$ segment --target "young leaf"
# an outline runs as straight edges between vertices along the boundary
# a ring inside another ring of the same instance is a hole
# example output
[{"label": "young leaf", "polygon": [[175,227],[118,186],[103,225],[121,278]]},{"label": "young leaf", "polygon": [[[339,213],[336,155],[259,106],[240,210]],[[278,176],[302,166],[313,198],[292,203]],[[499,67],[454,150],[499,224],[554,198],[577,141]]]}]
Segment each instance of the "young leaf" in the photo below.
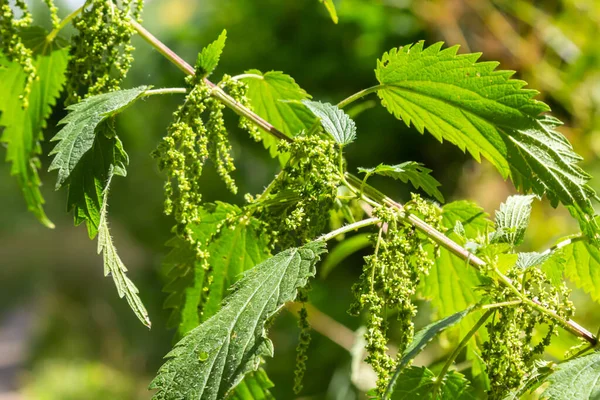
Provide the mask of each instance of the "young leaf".
[{"label": "young leaf", "polygon": [[[262,79],[248,78],[242,79],[248,86],[247,96],[252,106],[253,111],[261,117],[265,119],[278,129],[291,137],[295,136],[303,130],[310,128],[315,120],[314,116],[307,108],[300,104],[296,104],[291,101],[300,101],[312,98],[290,76],[278,71],[271,71],[264,74],[258,70],[250,70],[245,73],[263,76]],[[272,157],[278,156],[277,148],[278,140],[266,133],[262,132],[263,144],[269,150]],[[279,155],[280,160],[283,164],[288,157]]]},{"label": "young leaf", "polygon": [[96,129],[100,123],[122,111],[136,100],[140,98],[149,87],[142,86],[132,89],[116,91],[87,98],[66,108],[71,112],[59,122],[66,125],[50,140],[59,142],[49,155],[56,155],[50,166],[49,171],[58,170],[58,177],[56,189],[60,188],[67,180],[80,160],[93,147]]},{"label": "young leaf", "polygon": [[439,202],[444,202],[444,197],[438,189],[441,184],[429,174],[433,171],[424,167],[423,164],[411,161],[391,166],[389,165],[381,164],[374,168],[358,168],[359,172],[365,173],[368,176],[375,174],[386,176],[396,179],[398,179],[405,183],[409,181],[417,189],[421,189],[429,195],[435,197]]},{"label": "young leaf", "polygon": [[304,286],[308,278],[315,275],[315,265],[321,253],[325,252],[325,243],[316,240],[300,248],[291,248],[274,256],[251,269],[234,286],[231,293],[224,301],[222,307],[215,315],[185,336],[166,356],[167,360],[160,369],[157,376],[150,385],[150,389],[159,389],[153,399],[191,398],[207,400],[224,398],[230,390],[238,384],[246,373],[257,369],[261,356],[273,355],[273,345],[266,336],[265,323],[288,301],[295,299],[297,289]]},{"label": "young leaf", "polygon": [[43,138],[42,131],[65,81],[65,73],[69,52],[68,47],[51,51],[44,51],[35,58],[34,63],[38,78],[32,83],[28,109],[23,109],[19,97],[24,86],[25,76],[21,66],[16,63],[9,63],[0,55],[0,119],[0,126],[4,127],[0,141],[6,144],[7,150],[6,160],[12,162],[11,175],[15,176],[23,194],[29,211],[33,213],[41,223],[50,228],[54,227],[53,223],[48,219],[43,209],[44,200],[39,188],[40,182],[37,170],[40,166],[40,161],[37,156],[41,153],[40,142]]},{"label": "young leaf", "polygon": [[333,0],[319,0],[326,8],[333,22],[336,24],[338,23],[338,18],[335,6],[333,2]]},{"label": "young leaf", "polygon": [[457,55],[458,46],[441,50],[442,42],[425,48],[421,42],[413,45],[391,50],[378,61],[375,75],[383,87],[377,92],[385,108],[408,125],[412,122],[420,133],[426,129],[440,141],[444,139],[471,153],[477,161],[481,154],[490,161],[504,177],[511,177],[518,189],[531,190],[539,196],[546,194],[554,207],[560,202],[567,206],[571,206],[583,214],[579,219],[582,229],[590,227],[595,233],[599,227],[591,217],[594,213],[591,200],[598,197],[587,183],[590,177],[576,163],[582,159],[572,148],[568,141],[555,128],[560,122],[555,119],[538,115],[549,110],[547,105],[533,99],[538,91],[522,89],[526,82],[511,79],[512,71],[495,71],[498,62],[477,62],[480,54]]},{"label": "young leaf", "polygon": [[196,72],[198,76],[205,78],[211,74],[217,66],[221,55],[225,45],[227,31],[224,29],[217,39],[202,49],[198,56],[196,64]]},{"label": "young leaf", "polygon": [[[117,289],[120,298],[125,297],[132,310],[141,322],[149,328],[152,326],[146,310],[141,300],[138,295],[138,289],[134,284],[126,275],[127,269],[118,255],[110,234],[107,219],[107,203],[110,184],[113,175],[111,170],[104,192],[100,217],[98,233],[98,254],[102,253],[104,264],[104,276],[111,275]],[[113,172],[117,175],[117,170]]]},{"label": "young leaf", "polygon": [[305,100],[301,102],[307,106],[314,115],[321,120],[320,122],[326,132],[330,134],[339,145],[344,146],[353,142],[356,138],[356,127],[354,121],[342,110],[336,106],[329,103],[325,103],[314,101]]},{"label": "young leaf", "polygon": [[550,253],[526,252],[528,253],[518,253],[518,257],[515,265],[519,268],[523,269],[527,269],[534,266],[543,264],[553,255]]},{"label": "young leaf", "polygon": [[550,384],[542,394],[542,398],[546,398],[554,400],[583,400],[600,398],[600,352],[593,352],[592,354],[586,355],[558,365],[557,370],[549,376],[547,380]]},{"label": "young leaf", "polygon": [[471,392],[468,380],[461,374],[452,370],[444,377],[444,381],[440,387],[440,391],[434,396],[433,390],[435,389],[436,377],[431,370],[424,367],[411,367],[404,370],[398,379],[398,383],[391,398],[393,400],[412,400],[416,399],[423,400],[432,400],[436,399],[447,400],[465,400],[476,399]]},{"label": "young leaf", "polygon": [[535,196],[529,195],[525,196],[521,195],[515,195],[508,198],[505,202],[500,205],[500,209],[496,213],[495,221],[496,225],[496,231],[491,239],[491,243],[505,243],[516,246],[522,243],[524,239],[526,229],[529,224],[531,209],[531,204]]},{"label": "young leaf", "polygon": [[68,186],[67,209],[74,212],[74,221],[76,226],[85,221],[89,236],[92,240],[97,234],[100,222],[103,194],[106,188],[106,184],[113,172],[118,175],[125,176],[126,172],[125,168],[128,163],[128,157],[123,148],[120,139],[116,136],[112,136],[111,132],[105,132],[106,127],[103,123],[97,130],[91,150],[84,154],[70,175],[67,181]]}]

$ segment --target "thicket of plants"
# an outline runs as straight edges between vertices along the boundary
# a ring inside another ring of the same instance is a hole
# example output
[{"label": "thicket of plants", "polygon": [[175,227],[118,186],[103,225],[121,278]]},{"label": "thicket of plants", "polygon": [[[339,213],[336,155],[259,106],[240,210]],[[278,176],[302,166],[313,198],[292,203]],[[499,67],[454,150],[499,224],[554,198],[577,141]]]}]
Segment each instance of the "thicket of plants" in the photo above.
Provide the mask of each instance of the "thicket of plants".
[{"label": "thicket of plants", "polygon": [[[108,207],[111,182],[126,177],[129,159],[114,120],[135,102],[145,101],[150,109],[153,96],[181,95],[181,103],[153,155],[164,176],[164,212],[172,218],[171,250],[165,261],[168,278],[166,307],[172,310],[167,328],[175,329],[176,343],[150,386],[156,399],[269,399],[272,384],[262,367],[275,350],[267,332],[279,310],[292,300],[301,303],[294,390],[301,394],[311,336],[309,318],[310,282],[328,252],[327,269],[334,268],[349,254],[372,245],[373,252],[364,258],[363,273],[353,288],[355,298],[347,312],[365,320],[364,348],[378,380],[368,396],[385,399],[474,398],[519,398],[534,392],[546,399],[583,399],[600,397],[600,359],[597,335],[576,323],[577,316],[564,276],[597,298],[600,288],[598,274],[600,231],[593,205],[599,198],[588,184],[590,176],[577,165],[582,159],[559,131],[561,122],[550,115],[548,105],[534,99],[538,93],[493,62],[478,62],[480,53],[459,54],[458,47],[419,42],[389,50],[376,61],[374,85],[334,104],[315,100],[284,72],[251,70],[238,75],[211,76],[226,45],[226,31],[200,51],[194,66],[188,64],[141,25],[142,2],[91,0],[62,20],[51,0],[47,0],[54,30],[48,32],[34,24],[25,2],[1,0],[0,121],[7,157],[29,210],[44,226],[54,226],[45,213],[39,178],[42,133],[54,107],[66,107],[68,113],[54,138],[49,171],[57,171],[56,189],[68,190],[68,208],[77,224],[85,223],[89,237],[97,241],[106,276],[112,276],[119,297],[124,298],[143,325],[152,325],[142,299],[156,294],[140,293],[128,276],[108,227]],[[524,194],[508,197],[492,219],[470,201],[445,202],[430,168],[411,160],[395,165],[354,166],[347,163],[343,153],[361,134],[348,114],[357,114],[365,97],[376,95],[384,109],[419,132],[453,144],[478,160],[485,158]],[[221,202],[202,202],[204,164],[211,163],[227,188],[235,194],[238,190],[232,174],[236,166],[223,113],[227,107],[239,115],[239,126],[280,162],[281,170],[261,193],[245,193],[243,206]],[[138,35],[187,75],[185,88],[120,87],[133,61],[131,38]],[[536,197],[567,208],[582,231],[538,252],[520,252]],[[374,174],[394,179],[419,190],[403,205],[368,184]],[[436,365],[416,367],[411,362],[435,338],[442,333],[452,349]],[[559,361],[544,359],[544,351],[558,335],[575,335],[581,342]],[[416,299],[428,299],[438,320],[415,332]],[[70,23],[78,30],[69,43],[60,37],[61,30]],[[456,360],[468,360],[469,368],[456,371]],[[323,0],[333,19],[337,19],[332,1]],[[392,328],[398,338],[391,347],[387,335]]]}]

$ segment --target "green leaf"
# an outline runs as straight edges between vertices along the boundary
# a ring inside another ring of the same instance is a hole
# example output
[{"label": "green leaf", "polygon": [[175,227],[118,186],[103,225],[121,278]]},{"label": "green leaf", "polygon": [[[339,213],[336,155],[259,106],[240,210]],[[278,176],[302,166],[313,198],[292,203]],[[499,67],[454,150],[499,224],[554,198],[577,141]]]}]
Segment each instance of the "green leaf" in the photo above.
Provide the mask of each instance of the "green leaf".
[{"label": "green leaf", "polygon": [[136,100],[140,98],[149,87],[142,86],[132,89],[122,90],[90,97],[66,108],[71,112],[59,122],[66,125],[50,140],[59,142],[49,155],[56,155],[50,166],[49,171],[58,170],[58,177],[56,188],[59,189],[67,180],[83,156],[92,148],[96,134],[96,129],[100,123],[122,111]]},{"label": "green leaf", "polygon": [[203,78],[208,76],[212,73],[219,63],[220,57],[224,48],[226,40],[226,30],[223,30],[217,39],[202,49],[198,56],[196,64],[196,73]]},{"label": "green leaf", "polygon": [[41,223],[48,227],[53,228],[53,224],[47,217],[43,209],[44,200],[39,188],[41,183],[37,171],[40,166],[40,161],[37,156],[41,153],[40,142],[43,138],[42,131],[46,126],[46,119],[48,118],[65,81],[65,72],[68,61],[68,49],[61,49],[38,55],[33,62],[39,78],[32,83],[29,99],[29,105],[28,109],[23,109],[19,100],[26,78],[21,66],[16,63],[9,63],[0,56],[0,121],[0,125],[5,127],[1,137],[0,142],[6,144],[7,148],[6,160],[12,163],[11,170],[11,175],[15,176],[24,196],[29,211],[33,213]]},{"label": "green leaf", "polygon": [[333,269],[352,254],[371,245],[370,234],[364,233],[354,235],[342,241],[333,248],[320,266],[321,277],[326,278]]},{"label": "green leaf", "polygon": [[534,266],[543,264],[553,255],[550,253],[526,252],[528,253],[518,253],[518,257],[515,265],[519,268],[523,269],[527,269]]},{"label": "green leaf", "polygon": [[333,2],[333,0],[319,0],[326,8],[333,22],[336,24],[338,23],[338,18],[335,6]]},{"label": "green leaf", "polygon": [[559,364],[556,371],[549,376],[547,380],[550,384],[542,394],[542,398],[557,400],[580,400],[596,399],[600,398],[600,352],[594,352],[594,353]]},{"label": "green leaf", "polygon": [[263,369],[258,369],[257,371],[248,373],[241,382],[234,390],[232,394],[227,400],[274,400],[275,398],[269,391],[274,385],[270,380]]},{"label": "green leaf", "polygon": [[459,322],[474,309],[470,307],[467,309],[440,320],[432,323],[423,328],[416,333],[412,341],[407,347],[403,353],[401,358],[396,367],[396,369],[388,385],[387,393],[392,393],[397,381],[403,370],[423,349],[433,338],[443,331],[455,325]]},{"label": "green leaf", "polygon": [[531,210],[531,204],[535,196],[529,195],[515,195],[507,198],[505,202],[500,205],[500,209],[496,213],[495,219],[496,231],[492,236],[491,243],[506,243],[512,246],[516,246],[522,243],[524,239],[526,229],[529,225]]},{"label": "green leaf", "polygon": [[[291,137],[295,136],[303,130],[310,128],[316,120],[313,114],[303,105],[296,102],[312,98],[290,76],[278,71],[271,71],[264,74],[258,70],[248,70],[248,74],[260,75],[263,79],[249,78],[242,79],[248,86],[247,96],[254,112],[269,122],[279,130]],[[269,150],[272,157],[276,157],[278,153],[277,148],[278,140],[265,132],[261,132],[264,146]],[[284,155],[278,155],[283,165],[288,157]]]},{"label": "green leaf", "polygon": [[138,289],[134,284],[126,275],[127,269],[118,255],[110,234],[107,219],[107,203],[110,184],[113,174],[111,170],[104,192],[98,230],[98,253],[103,255],[104,267],[104,276],[111,275],[117,289],[120,298],[125,297],[132,310],[141,322],[149,328],[151,327],[151,323],[147,311],[138,295]]},{"label": "green leaf", "polygon": [[[436,377],[433,372],[424,367],[411,367],[404,370],[398,379],[398,383],[391,398],[393,400],[434,400],[433,391],[435,389]],[[438,393],[435,399],[448,400],[459,400],[476,399],[471,392],[468,380],[461,374],[454,371],[449,371],[446,375]]]},{"label": "green leaf", "polygon": [[[210,255],[206,266],[197,259],[195,252],[188,243],[176,236],[167,243],[172,249],[166,258],[164,264],[169,282],[163,290],[170,294],[165,302],[165,308],[173,308],[168,324],[168,328],[177,328],[177,339],[181,337],[217,312],[228,287],[236,281],[243,272],[258,264],[269,256],[267,239],[260,235],[258,219],[251,217],[230,226],[222,226],[227,219],[241,215],[242,211],[239,207],[221,202],[213,204],[204,204],[200,211],[200,223],[191,225],[193,239],[204,246]],[[207,267],[212,271],[209,283]]]},{"label": "green leaf", "polygon": [[576,163],[582,159],[572,148],[567,139],[554,129],[561,123],[551,117],[540,117],[541,113],[549,110],[547,105],[533,99],[538,91],[523,89],[525,82],[511,79],[513,71],[496,71],[497,62],[476,62],[481,54],[467,54],[457,55],[458,46],[441,50],[442,42],[426,48],[420,43],[391,50],[378,61],[375,75],[383,87],[377,92],[385,108],[408,125],[413,124],[421,134],[426,129],[440,141],[444,139],[471,153],[478,162],[481,155],[488,159],[499,171],[504,178],[511,177],[518,189],[531,190],[539,196],[547,195],[554,207],[560,202],[575,208],[584,215],[579,218],[582,229],[591,226],[596,233],[598,229],[597,224],[591,217],[594,213],[591,200],[598,197],[587,183],[590,177]]},{"label": "green leaf", "polygon": [[564,258],[564,270],[565,274],[573,283],[586,292],[589,293],[593,300],[600,302],[600,250],[593,245],[584,241],[575,241],[563,248],[561,256]]},{"label": "green leaf", "polygon": [[193,398],[198,399],[222,399],[238,384],[246,373],[257,369],[262,356],[273,355],[273,345],[266,336],[265,323],[288,301],[292,301],[296,296],[297,289],[304,286],[308,278],[315,275],[315,266],[320,254],[326,251],[324,242],[316,241],[299,248],[291,248],[272,257],[251,269],[234,286],[231,293],[224,301],[222,307],[215,315],[185,336],[166,356],[167,360],[160,369],[157,376],[150,385],[150,389],[159,389],[153,399]]},{"label": "green leaf", "polygon": [[441,184],[429,174],[433,171],[427,168],[426,168],[420,163],[412,161],[408,161],[403,163],[391,166],[389,165],[381,164],[373,168],[358,168],[359,172],[365,173],[368,176],[375,174],[386,176],[396,179],[398,179],[405,183],[409,181],[417,189],[421,189],[429,195],[435,197],[439,202],[444,202],[444,197],[438,189]]},{"label": "green leaf", "polygon": [[89,237],[94,238],[98,231],[100,222],[103,197],[107,182],[113,173],[122,176],[126,175],[125,167],[128,163],[128,157],[123,148],[119,138],[106,131],[108,129],[105,124],[101,124],[94,139],[91,150],[85,153],[76,166],[67,180],[68,188],[67,207],[68,211],[73,210],[75,226],[86,221]]},{"label": "green leaf", "polygon": [[[476,289],[481,285],[481,280],[476,270],[463,260],[452,254],[444,248],[440,248],[439,255],[433,258],[435,262],[428,275],[424,276],[420,282],[419,289],[420,294],[430,300],[438,318],[444,318],[466,309],[479,301],[481,296]],[[442,212],[442,225],[449,230],[446,235],[454,239],[458,236],[451,231],[456,225],[456,221],[461,221],[467,237],[477,237],[485,234],[487,229],[491,224],[484,211],[473,203],[466,201],[459,201],[444,205]],[[457,327],[453,328],[453,341],[456,341],[476,323],[479,317],[478,311],[464,317]],[[433,254],[431,247],[427,253]]]},{"label": "green leaf", "polygon": [[301,102],[307,106],[316,117],[320,119],[320,122],[326,132],[330,134],[339,145],[344,146],[353,142],[356,138],[356,126],[353,120],[342,110],[336,106],[329,103],[325,103],[314,101],[305,100]]}]

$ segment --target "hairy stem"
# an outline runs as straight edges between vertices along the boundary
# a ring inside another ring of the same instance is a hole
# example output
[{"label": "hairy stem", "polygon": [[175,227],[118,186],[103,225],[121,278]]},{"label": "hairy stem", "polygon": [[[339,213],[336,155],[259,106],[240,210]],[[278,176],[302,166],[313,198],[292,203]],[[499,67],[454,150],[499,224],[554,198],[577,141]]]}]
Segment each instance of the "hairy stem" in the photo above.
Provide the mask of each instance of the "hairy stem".
[{"label": "hairy stem", "polygon": [[143,96],[146,97],[155,95],[170,94],[183,94],[187,93],[187,89],[185,88],[164,88],[160,89],[156,89],[148,90],[143,93]]},{"label": "hairy stem", "polygon": [[84,5],[75,10],[65,17],[56,28],[51,31],[46,37],[46,41],[48,42],[52,42],[56,37],[61,30],[74,18],[84,10],[85,4]]},{"label": "hairy stem", "polygon": [[[480,258],[470,252],[413,214],[408,214],[403,217],[405,221],[413,225],[423,233],[440,245],[458,257],[466,261],[474,267],[479,268],[485,267],[486,263]],[[249,109],[237,102],[209,80],[205,79],[206,84],[212,88],[211,95],[221,101],[239,115],[247,118],[276,138],[290,142],[294,140],[279,130]],[[195,71],[191,66],[133,19],[130,23],[140,36],[188,75],[194,75]],[[590,332],[572,320],[565,320],[552,311],[545,308],[534,300],[527,299],[527,304],[534,304],[537,310],[554,318],[569,332],[584,339],[594,346],[599,343],[597,338]],[[380,202],[403,213],[404,207],[367,184],[364,184],[364,193],[360,197],[364,199],[370,204]],[[382,86],[374,86],[355,94],[339,103],[337,107],[342,107],[370,93],[376,92]],[[356,187],[361,187],[362,180],[352,175],[347,173],[344,182],[354,193],[361,193]],[[357,228],[352,228],[338,233],[330,237],[335,231],[325,235],[328,240],[339,234]],[[512,284],[511,280],[503,275],[501,281],[505,284]]]},{"label": "hairy stem", "polygon": [[380,219],[375,217],[370,218],[355,222],[337,229],[321,236],[318,240],[327,241],[332,239],[341,234],[345,233],[365,227],[369,226],[374,225],[380,222]]},{"label": "hairy stem", "polygon": [[380,89],[384,87],[384,85],[376,85],[360,91],[352,95],[338,103],[337,106],[339,108],[343,108],[355,101],[360,99],[369,94],[377,92]]}]

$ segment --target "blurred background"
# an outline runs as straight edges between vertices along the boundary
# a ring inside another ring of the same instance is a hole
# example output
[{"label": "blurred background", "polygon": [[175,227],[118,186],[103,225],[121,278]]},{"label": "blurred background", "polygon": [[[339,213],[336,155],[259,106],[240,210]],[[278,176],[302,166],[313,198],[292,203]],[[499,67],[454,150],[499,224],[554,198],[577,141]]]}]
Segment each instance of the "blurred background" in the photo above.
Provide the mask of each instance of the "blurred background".
[{"label": "blurred background", "polygon": [[[0,400],[33,399],[149,399],[146,388],[172,344],[173,333],[164,328],[168,311],[163,310],[161,262],[172,221],[163,214],[162,178],[150,154],[162,137],[181,96],[156,96],[138,104],[118,118],[119,133],[131,160],[127,178],[114,179],[110,202],[110,220],[115,243],[149,311],[154,327],[148,332],[132,314],[124,300],[118,299],[112,280],[103,276],[101,261],[83,226],[73,227],[71,215],[66,214],[66,191],[53,192],[55,175],[42,172],[48,214],[57,227],[53,230],[44,229],[28,212],[6,163],[0,164]],[[198,51],[225,28],[228,32],[227,45],[214,79],[225,73],[235,75],[251,68],[285,71],[317,100],[336,102],[357,91],[375,84],[375,60],[389,49],[423,39],[461,45],[461,52],[483,52],[482,60],[496,60],[541,92],[538,98],[547,102],[565,125],[561,130],[585,158],[583,167],[593,175],[600,175],[600,2],[593,0],[554,0],[532,1],[506,0],[334,0],[340,20],[336,26],[318,0],[147,0],[143,16],[145,27],[192,64]],[[358,141],[346,150],[350,169],[411,160],[423,162],[440,182],[447,201],[470,198],[491,214],[514,189],[486,162],[478,164],[450,144],[440,144],[428,135],[421,135],[380,108],[371,96],[365,104],[372,107],[356,117]],[[347,349],[362,321],[345,313],[351,301],[350,287],[360,273],[363,253],[357,253],[327,275],[314,280],[311,301],[323,314],[315,314],[327,335],[315,333],[310,349],[305,389],[298,399],[361,399],[359,379],[352,379],[352,355]],[[237,169],[235,174],[241,195],[232,197],[213,171],[206,172],[204,199],[243,203],[243,193],[259,193],[272,178],[279,167],[263,148],[237,129],[234,115],[228,115]],[[292,398],[293,367],[298,332],[293,314],[283,310],[270,333],[277,350],[266,366],[278,399]],[[136,37],[135,61],[124,88],[148,83],[157,87],[183,86],[183,73]],[[565,209],[551,209],[545,201],[536,201],[524,251],[545,249],[562,236],[578,230]],[[577,321],[594,331],[600,322],[600,315],[587,295],[576,290]],[[373,183],[401,202],[409,198],[408,188],[400,183],[374,179]],[[45,6],[42,1],[31,1],[37,24],[49,25]],[[550,348],[550,356],[560,357],[573,342],[564,338]],[[58,2],[62,17],[83,3],[74,1]],[[416,322],[417,328],[428,322],[427,304],[420,304],[424,312]],[[54,111],[50,128],[65,115],[60,109]],[[420,362],[433,361],[434,355],[430,350]],[[46,139],[55,135],[53,127],[45,133]],[[46,170],[50,159],[41,159]],[[45,155],[51,146],[44,142]],[[591,185],[600,190],[597,179]]]}]

